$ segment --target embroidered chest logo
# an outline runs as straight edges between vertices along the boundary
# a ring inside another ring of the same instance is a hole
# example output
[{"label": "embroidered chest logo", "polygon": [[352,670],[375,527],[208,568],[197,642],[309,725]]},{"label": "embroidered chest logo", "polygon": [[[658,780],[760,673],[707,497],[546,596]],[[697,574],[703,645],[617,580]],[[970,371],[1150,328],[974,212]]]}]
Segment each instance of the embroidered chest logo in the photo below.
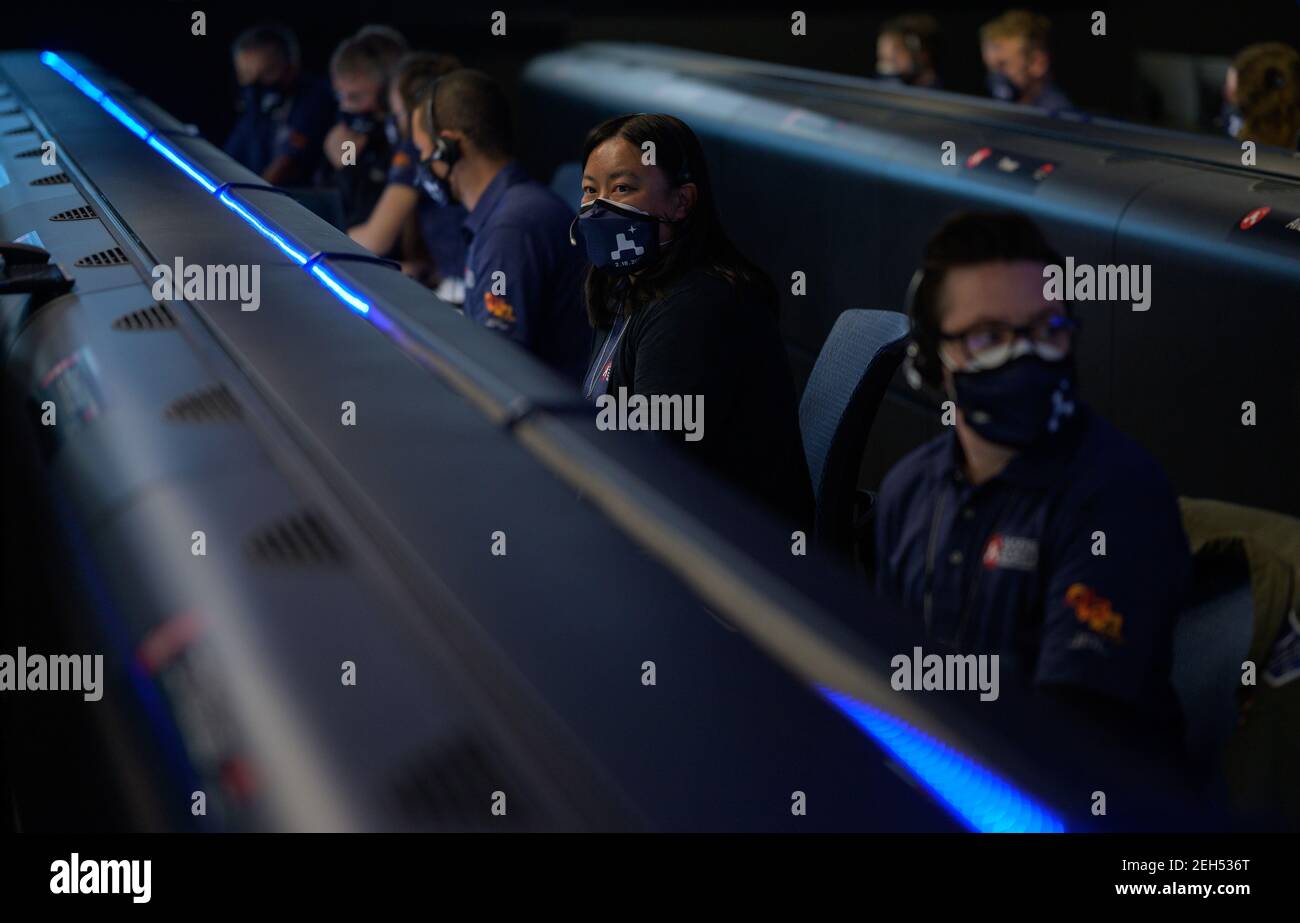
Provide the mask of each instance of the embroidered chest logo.
[{"label": "embroidered chest logo", "polygon": [[1038,542],[1034,539],[1006,535],[996,532],[989,540],[985,548],[982,559],[983,566],[987,569],[1007,569],[1025,571],[1034,571],[1038,563]]},{"label": "embroidered chest logo", "polygon": [[1065,601],[1075,612],[1077,619],[1095,633],[1118,643],[1122,643],[1123,617],[1114,611],[1110,600],[1100,595],[1083,583],[1074,583],[1068,589],[1065,595]]}]

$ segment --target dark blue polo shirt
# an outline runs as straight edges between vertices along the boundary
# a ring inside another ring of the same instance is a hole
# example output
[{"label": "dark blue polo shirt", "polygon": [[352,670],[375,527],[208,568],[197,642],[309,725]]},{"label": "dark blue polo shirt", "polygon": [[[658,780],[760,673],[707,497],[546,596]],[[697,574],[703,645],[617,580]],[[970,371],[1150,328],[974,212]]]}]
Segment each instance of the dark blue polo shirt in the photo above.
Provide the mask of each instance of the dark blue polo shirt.
[{"label": "dark blue polo shirt", "polygon": [[528,178],[521,165],[512,161],[495,176],[463,224],[469,244],[465,274],[465,314],[476,322],[503,333],[577,384],[584,373],[591,336],[583,301],[584,256],[570,243],[568,235],[574,212],[548,188]]},{"label": "dark blue polo shirt", "polygon": [[266,113],[248,109],[241,113],[224,149],[232,157],[259,175],[279,156],[287,154],[299,164],[299,181],[307,182],[321,159],[324,139],[335,118],[335,102],[329,83],[321,78],[305,76],[299,79],[292,93],[278,106]]},{"label": "dark blue polo shirt", "polygon": [[[950,431],[909,454],[890,471],[881,486],[876,514],[877,589],[926,624],[926,635],[966,653],[999,653],[1002,675],[1038,684],[1082,687],[1162,717],[1177,707],[1168,681],[1173,623],[1183,603],[1192,563],[1175,496],[1160,466],[1144,449],[1083,405],[1068,428],[1016,456],[998,476],[977,487],[964,480],[956,431]],[[1101,548],[1098,533],[1104,533],[1104,555],[1093,553]]]},{"label": "dark blue polo shirt", "polygon": [[455,203],[439,206],[422,191],[418,179],[419,150],[412,140],[404,139],[391,157],[387,183],[409,186],[419,194],[416,216],[422,240],[439,276],[459,278],[464,274],[466,263],[466,242],[461,228],[468,214],[462,206]]}]

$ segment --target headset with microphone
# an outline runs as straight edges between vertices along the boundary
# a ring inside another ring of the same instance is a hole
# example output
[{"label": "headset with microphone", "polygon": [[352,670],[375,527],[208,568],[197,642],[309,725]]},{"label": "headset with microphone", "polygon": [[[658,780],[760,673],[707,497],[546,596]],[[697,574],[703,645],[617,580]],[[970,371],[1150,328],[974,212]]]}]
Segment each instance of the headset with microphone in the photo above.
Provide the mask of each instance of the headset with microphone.
[{"label": "headset with microphone", "polygon": [[[934,283],[933,274],[923,265],[914,272],[909,283],[904,303],[904,311],[910,321],[911,331],[903,363],[904,376],[911,388],[918,390],[927,385],[937,388],[941,386],[941,373],[936,366],[939,344],[934,330],[917,316],[917,306],[922,290]],[[1074,320],[1074,304],[1068,299],[1063,302],[1066,316]],[[1058,257],[1055,262],[1058,266],[1061,262]]]},{"label": "headset with microphone", "polygon": [[461,159],[462,153],[460,145],[456,139],[448,138],[439,135],[434,138],[434,148],[428,160],[443,163],[447,168],[449,174],[452,167]]},{"label": "headset with microphone", "polygon": [[910,387],[918,391],[925,385],[930,377],[930,359],[926,354],[921,340],[926,337],[915,313],[916,300],[919,291],[926,281],[926,269],[922,267],[915,271],[909,283],[904,303],[904,311],[910,322],[911,330],[903,364],[904,375]]}]

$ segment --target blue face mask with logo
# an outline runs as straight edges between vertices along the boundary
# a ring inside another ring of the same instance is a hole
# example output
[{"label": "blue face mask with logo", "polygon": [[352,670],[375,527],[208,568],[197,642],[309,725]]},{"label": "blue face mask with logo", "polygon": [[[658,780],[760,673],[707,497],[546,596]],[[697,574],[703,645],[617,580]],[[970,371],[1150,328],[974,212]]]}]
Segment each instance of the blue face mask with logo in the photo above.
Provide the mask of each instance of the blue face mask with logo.
[{"label": "blue face mask with logo", "polygon": [[446,179],[438,177],[433,171],[431,167],[434,158],[430,157],[419,161],[416,171],[416,182],[427,196],[438,206],[442,207],[451,204],[452,200],[450,185]]},{"label": "blue face mask with logo", "polygon": [[636,272],[652,264],[659,256],[659,225],[662,219],[636,208],[601,198],[597,198],[581,207],[570,229],[570,243],[576,246],[579,237],[584,242],[588,258],[594,267],[618,275]]},{"label": "blue face mask with logo", "polygon": [[957,371],[952,373],[954,399],[966,422],[978,434],[989,441],[1004,446],[1023,448],[1059,431],[1075,411],[1074,392],[1074,366],[1070,358],[1049,362],[1034,354],[1025,354],[997,368],[977,372]]},{"label": "blue face mask with logo", "polygon": [[995,72],[988,72],[986,79],[987,87],[990,94],[993,98],[1008,102],[1014,102],[1021,97],[1021,89],[1009,78],[1003,74]]},{"label": "blue face mask with logo", "polygon": [[360,135],[370,135],[379,126],[374,113],[368,112],[340,112],[340,121],[351,131]]}]

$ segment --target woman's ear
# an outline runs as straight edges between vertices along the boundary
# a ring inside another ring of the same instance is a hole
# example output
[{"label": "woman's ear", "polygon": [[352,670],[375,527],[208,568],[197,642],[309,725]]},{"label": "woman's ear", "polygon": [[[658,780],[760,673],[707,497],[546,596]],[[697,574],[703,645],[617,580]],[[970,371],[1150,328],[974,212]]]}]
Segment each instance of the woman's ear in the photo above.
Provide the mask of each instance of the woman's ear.
[{"label": "woman's ear", "polygon": [[675,192],[675,204],[673,220],[678,221],[685,220],[693,211],[698,199],[698,188],[694,182],[687,182],[678,187]]}]

